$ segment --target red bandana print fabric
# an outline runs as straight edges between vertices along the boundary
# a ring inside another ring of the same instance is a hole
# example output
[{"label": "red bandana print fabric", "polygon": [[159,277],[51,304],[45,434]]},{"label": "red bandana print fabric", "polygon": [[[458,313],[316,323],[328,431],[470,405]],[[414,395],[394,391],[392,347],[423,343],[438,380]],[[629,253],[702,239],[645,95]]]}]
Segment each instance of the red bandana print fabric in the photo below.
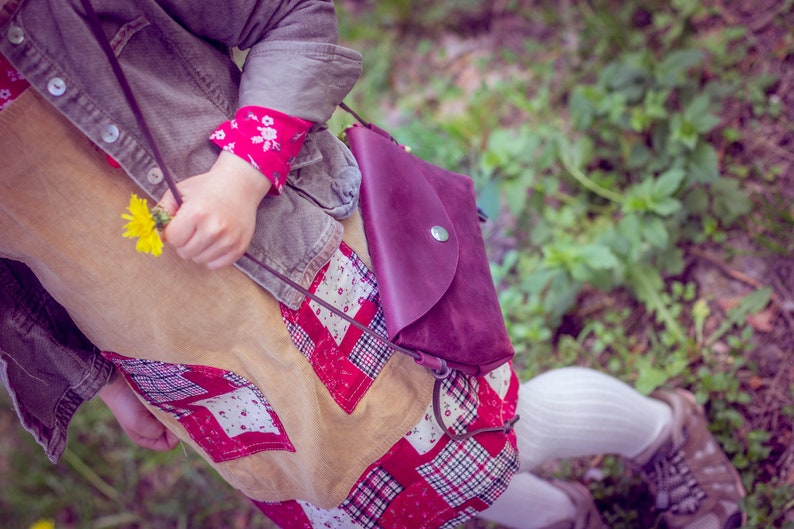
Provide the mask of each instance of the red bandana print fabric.
[{"label": "red bandana print fabric", "polygon": [[259,389],[249,381],[231,372],[207,366],[176,364],[131,358],[106,351],[103,355],[115,364],[132,388],[148,402],[161,410],[171,414],[181,423],[190,436],[214,462],[228,461],[267,450],[278,450],[295,451],[278,417]]},{"label": "red bandana print fabric", "polygon": [[[307,297],[297,310],[292,310],[282,304],[281,313],[294,344],[307,359],[336,402],[346,413],[352,413],[359,401],[364,395],[390,357],[393,351],[379,340],[368,335]],[[317,274],[309,289],[312,293],[381,335],[387,336],[374,275],[363,263],[351,248],[343,243],[327,265]]]}]

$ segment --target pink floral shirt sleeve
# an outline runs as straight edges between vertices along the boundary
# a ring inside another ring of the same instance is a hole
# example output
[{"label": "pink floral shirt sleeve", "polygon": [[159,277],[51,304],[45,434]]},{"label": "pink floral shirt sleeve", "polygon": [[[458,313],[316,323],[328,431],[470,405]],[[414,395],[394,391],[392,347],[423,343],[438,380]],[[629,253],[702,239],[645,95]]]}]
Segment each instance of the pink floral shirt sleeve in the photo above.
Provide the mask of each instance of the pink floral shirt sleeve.
[{"label": "pink floral shirt sleeve", "polygon": [[24,78],[8,61],[4,56],[0,54],[0,111],[7,106],[17,97],[28,88],[29,84]]},{"label": "pink floral shirt sleeve", "polygon": [[233,120],[222,123],[209,138],[224,150],[233,153],[250,163],[273,183],[270,194],[280,194],[292,164],[303,144],[307,133],[312,123],[265,107],[247,106],[238,110]]}]

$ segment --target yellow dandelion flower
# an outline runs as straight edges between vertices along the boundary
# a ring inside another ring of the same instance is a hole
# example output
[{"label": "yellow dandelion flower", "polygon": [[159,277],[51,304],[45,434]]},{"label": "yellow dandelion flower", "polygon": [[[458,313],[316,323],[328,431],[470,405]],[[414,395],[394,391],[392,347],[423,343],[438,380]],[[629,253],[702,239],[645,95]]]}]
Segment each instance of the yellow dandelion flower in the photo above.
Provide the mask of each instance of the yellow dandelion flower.
[{"label": "yellow dandelion flower", "polygon": [[53,520],[45,519],[38,519],[35,523],[31,525],[29,529],[55,529],[55,524]]},{"label": "yellow dandelion flower", "polygon": [[162,252],[163,244],[156,226],[154,215],[149,211],[147,200],[140,198],[133,193],[128,208],[129,213],[121,214],[122,219],[129,221],[125,225],[125,231],[122,237],[129,238],[137,238],[136,246],[136,250],[141,253],[148,253],[158,257]]}]

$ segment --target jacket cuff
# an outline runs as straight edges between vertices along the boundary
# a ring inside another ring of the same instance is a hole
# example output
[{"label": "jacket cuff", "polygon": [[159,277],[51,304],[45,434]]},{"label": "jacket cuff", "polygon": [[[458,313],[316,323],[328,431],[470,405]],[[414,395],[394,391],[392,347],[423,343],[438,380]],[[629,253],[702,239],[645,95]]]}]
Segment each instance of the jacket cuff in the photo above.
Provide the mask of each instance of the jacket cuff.
[{"label": "jacket cuff", "polygon": [[338,105],[353,87],[361,73],[361,54],[338,45],[314,42],[264,41],[252,47],[247,56],[242,75],[239,94],[239,106],[256,105],[277,108],[291,115],[295,115],[322,125],[328,121]]}]

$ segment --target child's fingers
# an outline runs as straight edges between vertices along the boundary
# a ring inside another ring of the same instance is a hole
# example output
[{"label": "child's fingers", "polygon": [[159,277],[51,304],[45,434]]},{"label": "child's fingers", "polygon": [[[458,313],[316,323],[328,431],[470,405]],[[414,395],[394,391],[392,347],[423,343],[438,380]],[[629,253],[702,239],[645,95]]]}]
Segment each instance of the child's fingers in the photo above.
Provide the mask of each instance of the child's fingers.
[{"label": "child's fingers", "polygon": [[160,201],[157,205],[173,217],[176,213],[179,207],[170,189],[169,188],[163,196]]},{"label": "child's fingers", "polygon": [[198,224],[191,219],[184,216],[176,215],[168,225],[163,232],[164,239],[170,244],[179,250],[180,256],[184,258],[190,258],[204,248],[204,247],[192,249],[189,245],[197,246],[201,243],[196,237],[198,228]]}]

